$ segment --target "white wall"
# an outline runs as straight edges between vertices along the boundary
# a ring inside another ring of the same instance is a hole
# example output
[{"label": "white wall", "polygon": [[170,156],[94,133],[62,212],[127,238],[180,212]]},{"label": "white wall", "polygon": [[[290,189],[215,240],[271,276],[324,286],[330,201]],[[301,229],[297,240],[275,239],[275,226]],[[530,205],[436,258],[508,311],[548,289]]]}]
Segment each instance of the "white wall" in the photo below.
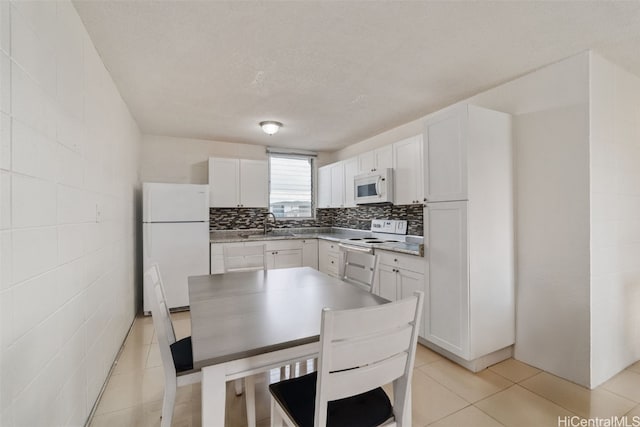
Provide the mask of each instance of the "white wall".
[{"label": "white wall", "polygon": [[0,426],[83,425],[136,312],[135,257],[137,170],[140,133],[94,48],[75,10],[69,1],[49,2],[0,1],[0,12],[0,371]]},{"label": "white wall", "polygon": [[517,311],[515,358],[585,386],[589,386],[590,352],[589,316],[590,312],[589,275],[589,187],[588,105],[552,109],[516,116],[514,122],[517,214],[516,219],[517,241]]},{"label": "white wall", "polygon": [[[208,184],[208,157],[225,157],[263,160],[267,160],[266,147],[257,145],[205,140],[152,135],[143,135],[142,142],[140,177],[142,182],[158,182]],[[317,162],[322,163],[327,155],[323,153],[319,153]]]},{"label": "white wall", "polygon": [[640,79],[594,53],[590,62],[590,87],[591,95],[590,110],[591,220],[591,329],[592,385],[596,386],[640,358],[640,136]]},{"label": "white wall", "polygon": [[585,52],[538,70],[499,87],[473,97],[469,102],[513,114],[516,217],[516,335],[515,358],[585,386],[590,386],[590,334],[589,329],[590,307],[589,268],[589,205],[588,62],[589,54]]}]

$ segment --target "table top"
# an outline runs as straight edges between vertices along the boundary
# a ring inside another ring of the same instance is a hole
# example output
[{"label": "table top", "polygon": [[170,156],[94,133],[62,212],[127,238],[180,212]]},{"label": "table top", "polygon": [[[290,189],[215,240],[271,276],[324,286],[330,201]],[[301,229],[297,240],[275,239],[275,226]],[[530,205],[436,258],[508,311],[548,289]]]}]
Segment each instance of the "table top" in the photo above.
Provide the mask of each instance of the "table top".
[{"label": "table top", "polygon": [[386,300],[358,287],[329,276],[309,267],[292,268],[220,274],[188,277],[194,368],[199,369],[206,366],[318,341],[320,332],[321,310],[325,307],[336,309],[355,308],[383,304]]}]

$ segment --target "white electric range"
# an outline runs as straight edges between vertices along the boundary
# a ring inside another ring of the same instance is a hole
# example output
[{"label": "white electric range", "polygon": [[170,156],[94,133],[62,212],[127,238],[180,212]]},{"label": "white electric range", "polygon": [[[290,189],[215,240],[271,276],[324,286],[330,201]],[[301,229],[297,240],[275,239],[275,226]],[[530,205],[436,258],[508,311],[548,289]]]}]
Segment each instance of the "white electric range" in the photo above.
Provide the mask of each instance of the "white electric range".
[{"label": "white electric range", "polygon": [[407,220],[386,220],[374,219],[371,223],[371,236],[365,237],[355,237],[342,239],[340,242],[340,248],[343,250],[350,250],[350,249],[372,253],[376,245],[387,243],[401,243],[406,241],[407,227]]}]

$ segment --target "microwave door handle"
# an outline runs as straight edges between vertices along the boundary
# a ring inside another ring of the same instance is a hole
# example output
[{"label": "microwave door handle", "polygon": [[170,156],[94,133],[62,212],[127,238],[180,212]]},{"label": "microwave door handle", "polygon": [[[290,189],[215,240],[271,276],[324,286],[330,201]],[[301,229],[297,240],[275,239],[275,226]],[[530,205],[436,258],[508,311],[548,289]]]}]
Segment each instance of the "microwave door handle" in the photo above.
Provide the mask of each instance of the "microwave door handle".
[{"label": "microwave door handle", "polygon": [[379,198],[381,195],[380,190],[380,186],[381,178],[379,175],[376,180],[375,186],[376,192],[376,194]]}]

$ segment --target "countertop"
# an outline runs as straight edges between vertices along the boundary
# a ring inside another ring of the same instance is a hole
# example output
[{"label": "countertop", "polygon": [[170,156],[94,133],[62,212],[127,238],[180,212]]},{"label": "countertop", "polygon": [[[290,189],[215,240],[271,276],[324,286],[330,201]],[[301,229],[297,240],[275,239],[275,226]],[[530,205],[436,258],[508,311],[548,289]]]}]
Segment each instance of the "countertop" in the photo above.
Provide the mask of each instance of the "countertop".
[{"label": "countertop", "polygon": [[[309,239],[320,239],[332,241],[339,241],[350,238],[357,237],[368,237],[373,235],[369,231],[339,228],[303,228],[277,229],[270,231],[265,235],[262,230],[258,229],[214,231],[210,233],[210,243],[222,243],[274,240]],[[424,246],[422,236],[407,236],[407,242],[387,243],[373,244],[373,249],[390,251],[423,257],[424,255]]]}]

